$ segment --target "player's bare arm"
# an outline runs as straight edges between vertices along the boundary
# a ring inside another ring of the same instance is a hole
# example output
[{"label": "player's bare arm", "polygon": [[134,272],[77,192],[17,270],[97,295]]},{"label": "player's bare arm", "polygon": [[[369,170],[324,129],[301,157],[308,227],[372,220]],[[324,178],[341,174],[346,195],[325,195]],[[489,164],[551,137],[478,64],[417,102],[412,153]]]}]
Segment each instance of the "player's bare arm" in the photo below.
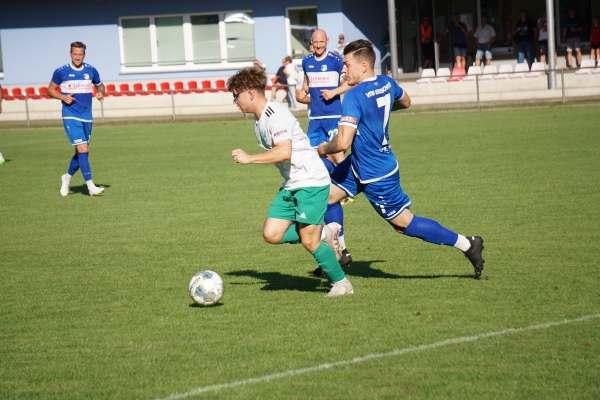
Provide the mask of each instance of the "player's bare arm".
[{"label": "player's bare arm", "polygon": [[263,153],[250,155],[240,149],[232,150],[232,157],[237,163],[244,164],[273,164],[290,159],[292,154],[292,140],[284,140],[279,142],[271,149]]},{"label": "player's bare arm", "polygon": [[297,90],[296,93],[296,100],[302,103],[309,104],[310,102],[310,98],[308,95],[308,77],[306,74],[304,77],[304,82],[301,90]]},{"label": "player's bare arm", "polygon": [[96,98],[101,102],[103,102],[105,91],[105,87],[103,83],[99,83],[101,84],[95,86],[97,90]]},{"label": "player's bare arm", "polygon": [[72,93],[65,95],[57,91],[58,85],[51,81],[48,87],[48,95],[53,98],[58,99],[62,101],[66,104],[70,104],[74,102],[75,100]]},{"label": "player's bare arm", "polygon": [[337,88],[329,90],[321,90],[321,92],[325,100],[329,100],[335,97],[343,94],[348,91],[351,87],[346,80],[343,80],[341,84]]},{"label": "player's bare arm", "polygon": [[324,157],[328,155],[346,151],[351,145],[354,139],[356,132],[357,128],[347,125],[339,125],[338,134],[332,138],[332,139],[329,143],[323,142],[317,149],[318,153],[320,157]]},{"label": "player's bare arm", "polygon": [[409,108],[411,104],[411,100],[408,94],[409,93],[404,92],[404,94],[402,98],[398,100],[396,100],[392,106],[392,111],[395,111]]}]

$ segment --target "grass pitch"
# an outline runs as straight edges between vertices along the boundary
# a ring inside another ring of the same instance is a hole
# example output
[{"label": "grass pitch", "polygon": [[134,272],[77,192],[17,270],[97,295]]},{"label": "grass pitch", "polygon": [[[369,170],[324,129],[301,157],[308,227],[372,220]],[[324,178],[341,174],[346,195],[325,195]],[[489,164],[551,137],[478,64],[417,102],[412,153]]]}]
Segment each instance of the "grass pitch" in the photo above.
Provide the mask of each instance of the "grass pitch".
[{"label": "grass pitch", "polygon": [[[600,107],[532,109],[495,112],[403,115],[397,112],[391,119],[391,143],[401,166],[402,186],[412,199],[412,212],[435,219],[452,230],[486,239],[484,279],[474,281],[472,267],[458,250],[426,243],[397,234],[377,216],[363,196],[346,207],[346,241],[355,261],[347,271],[356,294],[329,299],[327,282],[310,275],[315,263],[301,246],[272,246],[263,242],[261,232],[266,211],[282,180],[273,166],[240,166],[229,157],[235,147],[258,153],[251,121],[109,126],[95,125],[90,156],[95,183],[106,188],[104,196],[91,199],[79,172],[73,179],[70,196],[62,199],[58,190],[72,150],[61,128],[0,131],[0,145],[7,162],[0,169],[0,398],[96,398],[149,399],[181,394],[186,398],[342,399],[401,398],[600,398],[600,293],[598,276],[600,187]],[[220,305],[210,308],[194,307],[186,287],[196,270],[215,269],[227,285]],[[426,347],[443,341],[591,315],[596,317],[581,321]],[[423,345],[421,350],[353,362],[300,374],[298,370]],[[192,391],[213,385],[217,386],[199,395]],[[261,378],[287,372],[287,376],[270,379]]]}]

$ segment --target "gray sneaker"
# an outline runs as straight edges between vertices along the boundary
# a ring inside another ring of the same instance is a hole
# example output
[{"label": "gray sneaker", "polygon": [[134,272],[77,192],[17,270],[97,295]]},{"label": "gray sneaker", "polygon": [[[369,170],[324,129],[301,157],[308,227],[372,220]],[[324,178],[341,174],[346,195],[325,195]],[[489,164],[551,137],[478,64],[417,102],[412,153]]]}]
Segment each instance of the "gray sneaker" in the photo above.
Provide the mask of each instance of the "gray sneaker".
[{"label": "gray sneaker", "polygon": [[327,297],[341,296],[354,293],[352,285],[350,281],[345,277],[340,281],[332,284],[332,288],[326,296]]},{"label": "gray sneaker", "polygon": [[324,232],[325,232],[325,236],[323,240],[335,253],[337,260],[340,261],[342,254],[340,247],[339,238],[339,233],[341,229],[341,225],[335,222],[332,222],[322,227]]}]

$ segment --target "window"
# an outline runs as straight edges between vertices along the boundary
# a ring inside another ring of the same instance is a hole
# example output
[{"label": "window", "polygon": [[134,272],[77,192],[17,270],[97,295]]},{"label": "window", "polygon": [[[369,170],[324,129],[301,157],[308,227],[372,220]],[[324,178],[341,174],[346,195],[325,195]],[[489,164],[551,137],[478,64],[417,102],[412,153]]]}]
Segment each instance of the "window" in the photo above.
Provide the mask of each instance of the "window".
[{"label": "window", "polygon": [[309,8],[289,8],[286,10],[287,14],[286,23],[288,30],[288,54],[291,54],[293,58],[301,58],[308,55],[308,50],[312,34],[317,28],[317,7],[311,7]]},{"label": "window", "polygon": [[136,17],[120,17],[121,56],[122,73],[204,70],[241,67],[254,60],[254,21],[251,11],[238,11],[207,14],[194,14]]}]

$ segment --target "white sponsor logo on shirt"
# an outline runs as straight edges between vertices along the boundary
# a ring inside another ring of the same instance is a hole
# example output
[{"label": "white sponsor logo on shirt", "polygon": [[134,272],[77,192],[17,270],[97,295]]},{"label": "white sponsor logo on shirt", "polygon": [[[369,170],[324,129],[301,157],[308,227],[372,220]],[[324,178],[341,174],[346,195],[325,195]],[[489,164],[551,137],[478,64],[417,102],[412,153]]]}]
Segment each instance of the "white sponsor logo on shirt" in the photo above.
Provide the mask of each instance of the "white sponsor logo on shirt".
[{"label": "white sponsor logo on shirt", "polygon": [[329,71],[327,72],[311,72],[307,73],[309,80],[309,87],[337,87],[339,84],[339,73],[334,71]]}]

